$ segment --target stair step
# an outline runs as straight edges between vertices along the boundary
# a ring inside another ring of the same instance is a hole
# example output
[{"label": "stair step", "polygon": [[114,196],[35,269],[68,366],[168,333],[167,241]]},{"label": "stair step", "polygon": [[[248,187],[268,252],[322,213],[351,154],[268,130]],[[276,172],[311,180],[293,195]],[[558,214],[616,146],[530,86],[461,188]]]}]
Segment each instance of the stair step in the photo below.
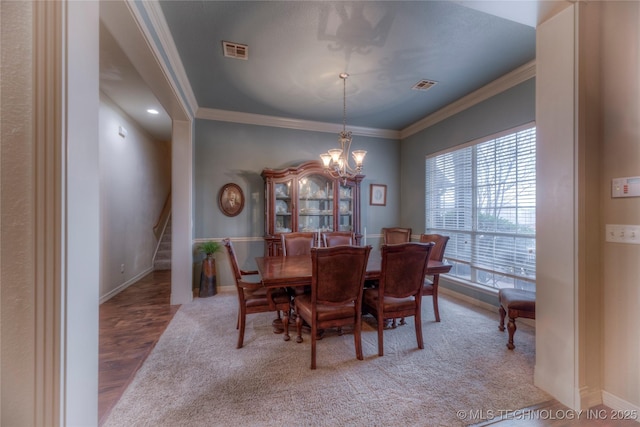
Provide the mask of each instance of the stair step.
[{"label": "stair step", "polygon": [[171,231],[171,217],[166,226],[160,241],[154,262],[154,270],[171,270],[171,239],[172,234]]},{"label": "stair step", "polygon": [[167,249],[163,250],[158,250],[157,254],[156,255],[156,260],[160,259],[161,260],[167,259],[171,259],[171,253],[172,253],[171,249]]},{"label": "stair step", "polygon": [[157,260],[157,258],[154,264],[154,270],[170,270],[171,268],[171,261],[169,260]]}]

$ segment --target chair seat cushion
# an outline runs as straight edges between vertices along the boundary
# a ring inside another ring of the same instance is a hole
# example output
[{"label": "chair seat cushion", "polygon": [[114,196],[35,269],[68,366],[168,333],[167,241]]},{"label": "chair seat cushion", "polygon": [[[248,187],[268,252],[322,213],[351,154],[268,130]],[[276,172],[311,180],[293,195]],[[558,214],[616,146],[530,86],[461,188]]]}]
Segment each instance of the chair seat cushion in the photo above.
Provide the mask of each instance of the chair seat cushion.
[{"label": "chair seat cushion", "polygon": [[[398,298],[387,296],[385,296],[383,302],[383,310],[386,312],[393,312],[398,311],[411,310],[415,308],[415,299],[412,297]],[[368,289],[364,291],[364,297],[363,297],[365,305],[373,308],[377,307],[378,301],[378,289]]]},{"label": "chair seat cushion", "polygon": [[536,296],[535,292],[518,289],[508,288],[500,290],[498,295],[500,303],[507,309],[531,312],[535,312],[535,302]]},{"label": "chair seat cushion", "polygon": [[[356,312],[355,307],[355,303],[350,305],[340,306],[335,306],[318,303],[316,306],[318,321],[322,322],[341,319],[351,319],[355,318]],[[297,313],[305,319],[311,319],[312,313],[311,295],[307,294],[296,296],[295,303]]]}]

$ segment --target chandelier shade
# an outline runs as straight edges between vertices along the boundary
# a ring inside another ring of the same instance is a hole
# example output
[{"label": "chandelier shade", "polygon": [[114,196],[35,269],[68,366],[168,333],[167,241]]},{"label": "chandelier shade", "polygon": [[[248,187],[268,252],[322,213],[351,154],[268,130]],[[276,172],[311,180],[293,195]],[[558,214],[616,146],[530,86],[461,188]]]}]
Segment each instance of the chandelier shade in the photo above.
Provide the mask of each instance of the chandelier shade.
[{"label": "chandelier shade", "polygon": [[[343,129],[339,134],[338,141],[341,147],[331,149],[326,153],[321,154],[320,156],[326,173],[335,178],[341,178],[345,180],[360,174],[362,171],[364,158],[367,152],[364,150],[355,150],[350,153],[350,149],[352,138],[352,132],[346,130],[346,79],[350,76],[346,73],[342,73],[338,76],[343,80]],[[355,165],[351,165],[349,156],[351,153]]]}]

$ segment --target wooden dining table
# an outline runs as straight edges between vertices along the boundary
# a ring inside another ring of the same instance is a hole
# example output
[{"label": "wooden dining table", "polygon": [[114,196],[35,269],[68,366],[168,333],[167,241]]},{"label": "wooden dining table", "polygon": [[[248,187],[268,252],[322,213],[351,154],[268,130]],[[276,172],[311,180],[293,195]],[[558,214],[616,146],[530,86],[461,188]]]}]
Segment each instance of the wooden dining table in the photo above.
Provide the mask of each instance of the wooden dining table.
[{"label": "wooden dining table", "polygon": [[[310,286],[312,279],[312,263],[310,255],[298,255],[294,256],[278,256],[256,257],[255,260],[264,286],[270,288]],[[381,269],[381,253],[376,251],[370,253],[365,276],[365,281],[374,281],[380,279]],[[427,269],[427,275],[434,275],[434,282],[439,275],[447,273],[451,270],[452,265],[439,261],[429,259]],[[282,334],[282,330],[274,322],[274,329]],[[287,342],[290,338],[286,332],[284,338]],[[283,314],[288,317],[288,312]]]},{"label": "wooden dining table", "polygon": [[[290,287],[311,285],[312,267],[311,257],[308,255],[299,255],[295,256],[278,256],[256,257],[257,268],[261,276],[262,282],[265,287]],[[371,252],[369,257],[365,276],[365,280],[376,280],[380,278],[381,268],[381,257],[380,252]],[[433,260],[429,260],[427,270],[427,275],[436,275],[448,273],[452,267],[451,265],[443,262]]]}]

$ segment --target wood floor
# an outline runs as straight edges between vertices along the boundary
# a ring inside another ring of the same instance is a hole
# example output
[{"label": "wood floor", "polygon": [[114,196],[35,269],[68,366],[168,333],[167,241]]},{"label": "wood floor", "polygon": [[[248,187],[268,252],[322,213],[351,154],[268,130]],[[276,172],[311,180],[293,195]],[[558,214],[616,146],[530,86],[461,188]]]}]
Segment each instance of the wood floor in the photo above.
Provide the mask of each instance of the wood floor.
[{"label": "wood floor", "polygon": [[[109,413],[157,342],[179,307],[170,305],[170,270],[153,272],[100,306],[99,369],[99,425],[103,424]],[[616,411],[602,405],[582,412],[580,416],[555,400],[551,400],[528,408],[502,413],[493,413],[483,412],[480,408],[467,410],[465,415],[469,425],[487,427],[603,427],[607,426],[626,427],[637,427],[640,415],[633,413],[626,414],[622,411]],[[631,419],[617,420],[626,416]]]},{"label": "wood floor", "polygon": [[99,311],[99,384],[98,417],[99,425],[103,424],[109,412],[117,402],[137,371],[153,348],[178,309],[179,305],[170,306],[171,270],[166,270],[154,271],[101,305]]}]

